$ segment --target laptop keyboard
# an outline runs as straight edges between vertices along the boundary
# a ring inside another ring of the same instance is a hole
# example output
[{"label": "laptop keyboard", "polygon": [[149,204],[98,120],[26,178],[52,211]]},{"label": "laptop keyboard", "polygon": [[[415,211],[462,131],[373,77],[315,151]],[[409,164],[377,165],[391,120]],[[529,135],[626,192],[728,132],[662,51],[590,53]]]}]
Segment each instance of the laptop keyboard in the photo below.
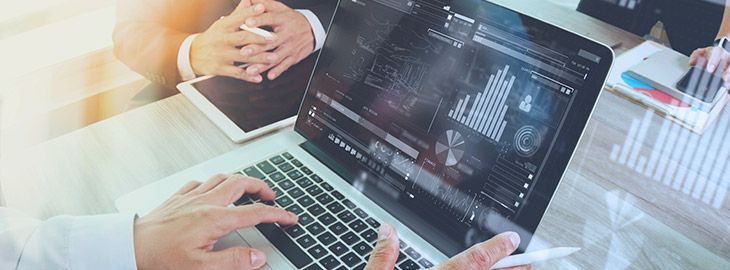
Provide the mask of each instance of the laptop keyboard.
[{"label": "laptop keyboard", "polygon": [[[378,229],[381,223],[344,196],[289,153],[285,152],[246,168],[239,173],[264,180],[277,194],[274,202],[263,202],[252,196],[244,196],[233,204],[239,206],[258,202],[283,208],[295,213],[299,216],[299,224],[283,227],[276,224],[260,224],[255,227],[299,269],[363,269],[376,242]],[[407,244],[400,241],[400,252],[395,269],[417,269],[434,267],[432,263]]]}]

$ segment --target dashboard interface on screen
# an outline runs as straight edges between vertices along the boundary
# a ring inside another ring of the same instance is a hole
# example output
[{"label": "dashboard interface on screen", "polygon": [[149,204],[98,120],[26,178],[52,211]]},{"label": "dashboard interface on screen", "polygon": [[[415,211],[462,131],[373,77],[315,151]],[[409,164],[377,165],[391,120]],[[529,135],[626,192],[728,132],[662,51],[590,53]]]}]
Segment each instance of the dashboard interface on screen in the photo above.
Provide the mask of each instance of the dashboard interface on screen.
[{"label": "dashboard interface on screen", "polygon": [[493,4],[481,1],[458,1],[460,6],[443,1],[401,0],[342,0],[338,9],[303,103],[296,128],[310,140],[304,146],[367,195],[445,253],[451,255],[504,230],[518,230],[526,244],[535,229],[561,177],[599,94],[612,60],[612,53],[603,46]]}]

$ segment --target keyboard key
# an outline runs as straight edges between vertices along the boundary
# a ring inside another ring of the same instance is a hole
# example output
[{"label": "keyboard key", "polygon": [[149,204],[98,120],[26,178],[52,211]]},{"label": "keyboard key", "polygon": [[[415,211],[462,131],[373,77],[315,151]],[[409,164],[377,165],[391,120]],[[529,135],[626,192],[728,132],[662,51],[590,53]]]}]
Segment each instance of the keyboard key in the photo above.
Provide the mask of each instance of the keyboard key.
[{"label": "keyboard key", "polygon": [[301,167],[303,165],[299,160],[295,159],[294,159],[290,161],[293,165],[297,167]]},{"label": "keyboard key", "polygon": [[245,175],[260,179],[262,179],[266,178],[264,174],[260,172],[257,168],[252,166],[244,169],[243,172]]},{"label": "keyboard key", "polygon": [[355,270],[362,270],[366,267],[366,263],[361,263],[361,264],[354,268],[352,269]]},{"label": "keyboard key", "polygon": [[306,189],[306,190],[309,194],[313,196],[317,196],[323,192],[323,190],[319,187],[315,185],[314,185]]},{"label": "keyboard key", "polygon": [[306,234],[305,233],[302,227],[298,225],[293,225],[289,227],[284,230],[293,238],[296,238],[304,234]]},{"label": "keyboard key", "polygon": [[308,167],[305,166],[300,168],[301,172],[305,173],[303,174],[305,175],[309,175],[313,173]]},{"label": "keyboard key", "polygon": [[257,164],[256,167],[262,171],[267,174],[271,174],[271,173],[276,171],[275,167],[273,167],[268,161],[264,161]]},{"label": "keyboard key", "polygon": [[313,184],[313,182],[309,179],[305,177],[298,180],[296,182],[299,186],[303,188],[307,188]]},{"label": "keyboard key", "polygon": [[371,227],[376,228],[376,229],[380,227],[381,224],[373,218],[371,217],[370,217],[366,219],[366,223],[368,223]]},{"label": "keyboard key", "polygon": [[332,212],[332,213],[336,214],[343,210],[344,210],[344,208],[340,203],[336,202],[332,202],[332,203],[326,206],[326,208]]},{"label": "keyboard key", "polygon": [[275,200],[278,205],[282,207],[286,207],[292,204],[294,202],[287,196],[281,196]]},{"label": "keyboard key", "polygon": [[332,233],[328,232],[325,232],[320,235],[316,238],[324,245],[327,246],[335,242],[337,239]]},{"label": "keyboard key", "polygon": [[323,268],[321,268],[318,264],[314,263],[312,264],[308,267],[303,270],[323,270]]},{"label": "keyboard key", "polygon": [[250,196],[248,195],[243,195],[242,197],[237,200],[237,201],[233,203],[235,206],[244,205],[250,204],[253,203],[253,202]]},{"label": "keyboard key", "polygon": [[336,191],[332,191],[331,194],[334,197],[338,200],[341,200],[345,198],[346,197],[339,192],[335,190]]},{"label": "keyboard key", "polygon": [[367,225],[363,222],[360,220],[356,220],[349,224],[348,225],[349,227],[356,232],[361,232],[366,229],[367,229]]},{"label": "keyboard key", "polygon": [[[378,236],[376,231],[372,229],[368,229],[360,234],[361,237],[365,239],[366,242],[370,242],[371,243],[377,240],[377,236]],[[301,222],[301,216],[300,218],[300,224]]]},{"label": "keyboard key", "polygon": [[289,159],[289,160],[294,158],[290,153],[286,152],[285,151],[282,155],[284,158]]},{"label": "keyboard key", "polygon": [[308,235],[304,235],[296,240],[296,242],[300,244],[303,248],[308,248],[313,245],[315,244],[315,240],[310,236]]},{"label": "keyboard key", "polygon": [[359,254],[359,255],[364,256],[368,254],[372,251],[372,247],[368,244],[364,242],[360,242],[353,247],[353,250]]},{"label": "keyboard key", "polygon": [[400,269],[409,270],[420,269],[420,265],[419,267],[415,262],[410,259],[407,259],[398,266]]},{"label": "keyboard key", "polygon": [[306,227],[307,231],[309,231],[311,234],[316,236],[326,230],[325,229],[321,224],[315,222]]},{"label": "keyboard key", "polygon": [[299,178],[303,177],[303,174],[301,172],[294,170],[289,172],[288,171],[287,175],[290,179],[294,180],[298,180]]},{"label": "keyboard key", "polygon": [[319,205],[315,204],[306,209],[312,214],[312,215],[316,217],[325,212],[325,209]]},{"label": "keyboard key", "polygon": [[356,205],[348,199],[346,199],[343,201],[342,202],[348,209],[352,209],[356,208]]},{"label": "keyboard key", "polygon": [[341,242],[337,242],[333,244],[329,247],[329,249],[330,251],[337,256],[339,256],[343,254],[349,250],[348,247]]},{"label": "keyboard key", "polygon": [[305,226],[311,224],[314,220],[314,218],[309,214],[306,213],[299,215],[299,219],[298,223],[303,226]]},{"label": "keyboard key", "polygon": [[424,258],[423,258],[418,261],[418,262],[422,267],[426,268],[430,268],[434,267],[434,264]]},{"label": "keyboard key", "polygon": [[304,209],[303,209],[299,206],[295,204],[294,204],[289,207],[286,208],[286,210],[296,214],[298,215],[304,212]]},{"label": "keyboard key", "polygon": [[331,214],[327,213],[324,214],[318,217],[318,220],[325,226],[327,226],[335,222],[337,220]]},{"label": "keyboard key", "polygon": [[294,183],[289,180],[284,180],[280,182],[279,185],[283,190],[287,190],[293,187],[294,187]]},{"label": "keyboard key", "polygon": [[281,164],[282,163],[286,161],[280,156],[275,156],[269,159],[269,161],[275,165]]},{"label": "keyboard key", "polygon": [[322,183],[321,186],[324,190],[328,191],[332,191],[334,188],[330,185],[327,183]]},{"label": "keyboard key", "polygon": [[271,173],[270,177],[274,182],[278,182],[285,179],[286,178],[285,175],[280,172],[276,172],[272,174]]},{"label": "keyboard key", "polygon": [[324,256],[327,252],[325,248],[320,245],[315,245],[315,246],[307,250],[308,253],[314,257],[314,259],[318,259]]},{"label": "keyboard key", "polygon": [[280,196],[282,196],[283,192],[280,188],[276,187],[272,188],[273,192],[274,191],[277,198]]},{"label": "keyboard key", "polygon": [[363,218],[363,219],[368,217],[368,214],[361,209],[360,208],[356,208],[354,211],[355,214],[361,218]]},{"label": "keyboard key", "polygon": [[420,258],[421,258],[421,254],[420,254],[412,248],[410,247],[409,247],[404,250],[406,254],[410,256],[412,258],[416,260]]},{"label": "keyboard key", "polygon": [[401,250],[397,259],[397,261],[398,263],[406,259],[407,257]]},{"label": "keyboard key", "polygon": [[329,226],[330,229],[334,234],[339,235],[340,235],[348,231],[347,227],[342,223],[341,222],[337,222]]},{"label": "keyboard key", "polygon": [[311,175],[310,177],[312,180],[313,181],[317,183],[322,183],[323,181],[323,179],[317,175]]},{"label": "keyboard key", "polygon": [[281,171],[285,172],[285,173],[290,171],[294,169],[294,167],[290,164],[288,163],[284,163],[278,166]]},{"label": "keyboard key", "polygon": [[406,248],[407,246],[407,244],[401,240],[399,240],[399,248],[402,250]]},{"label": "keyboard key", "polygon": [[304,195],[304,191],[297,187],[294,187],[288,191],[288,193],[292,198],[296,199]]},{"label": "keyboard key", "polygon": [[345,210],[337,215],[338,218],[345,223],[349,223],[350,222],[356,218],[354,214],[353,215],[351,211]]},{"label": "keyboard key", "polygon": [[293,263],[296,268],[303,268],[313,261],[303,250],[298,247],[294,241],[290,238],[274,224],[260,224],[255,226],[265,237]]},{"label": "keyboard key", "polygon": [[360,239],[356,234],[352,232],[348,232],[340,237],[340,239],[348,245],[350,245],[350,246],[358,242]]},{"label": "keyboard key", "polygon": [[334,256],[330,255],[324,258],[319,261],[325,269],[333,269],[340,265],[341,264]]},{"label": "keyboard key", "polygon": [[311,197],[307,196],[304,196],[297,200],[304,208],[308,207],[314,203],[315,202]]},{"label": "keyboard key", "polygon": [[361,258],[352,252],[350,252],[341,257],[341,259],[347,266],[351,268],[363,262]]},{"label": "keyboard key", "polygon": [[325,205],[329,204],[331,202],[335,200],[329,195],[325,193],[323,193],[316,197],[316,200],[321,203],[319,204]]}]

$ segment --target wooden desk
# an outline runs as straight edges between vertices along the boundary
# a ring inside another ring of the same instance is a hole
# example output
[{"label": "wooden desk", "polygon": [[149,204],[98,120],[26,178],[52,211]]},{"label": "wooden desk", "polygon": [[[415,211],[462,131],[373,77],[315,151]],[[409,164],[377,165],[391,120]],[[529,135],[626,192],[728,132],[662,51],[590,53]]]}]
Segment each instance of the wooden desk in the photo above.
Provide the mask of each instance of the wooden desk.
[{"label": "wooden desk", "polygon": [[[728,269],[730,252],[730,201],[723,199],[716,208],[710,199],[706,203],[702,194],[696,198],[683,191],[688,184],[672,180],[676,174],[679,180],[697,178],[697,182],[716,183],[716,191],[727,190],[727,148],[702,148],[704,141],[727,141],[729,111],[724,112],[719,124],[702,136],[687,133],[670,125],[664,135],[659,132],[664,120],[643,108],[610,93],[604,92],[568,172],[564,178],[544,219],[535,236],[535,248],[560,245],[584,247],[581,252],[567,259],[549,262],[539,265],[546,269]],[[137,188],[203,161],[237,148],[182,96],[177,95],[51,140],[24,153],[0,160],[1,179],[7,205],[42,218],[60,214],[97,214],[115,211],[113,204],[114,199]],[[640,43],[641,39],[577,13],[540,0],[517,1],[499,0],[498,2],[609,44],[621,42],[626,49]],[[652,174],[636,172],[639,166],[630,166],[620,158],[612,158],[612,151],[636,153],[650,158],[654,152],[661,164],[669,164],[671,169],[657,181]],[[631,129],[632,123],[641,129],[649,131],[644,139],[639,139]],[[662,135],[673,143],[660,144]],[[679,153],[674,149],[686,149],[686,155]],[[716,163],[705,170],[703,164]]]}]

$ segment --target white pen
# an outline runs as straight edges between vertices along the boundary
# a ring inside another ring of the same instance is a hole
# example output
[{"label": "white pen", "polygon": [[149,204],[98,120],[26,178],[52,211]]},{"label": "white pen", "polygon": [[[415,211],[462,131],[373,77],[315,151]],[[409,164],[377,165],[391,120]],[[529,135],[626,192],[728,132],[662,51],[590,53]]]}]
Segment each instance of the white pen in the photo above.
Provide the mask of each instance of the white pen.
[{"label": "white pen", "polygon": [[580,248],[574,247],[556,247],[558,248],[553,248],[509,256],[501,260],[491,267],[491,269],[496,269],[505,268],[522,265],[531,264],[536,262],[548,260],[567,256],[581,249]]}]

